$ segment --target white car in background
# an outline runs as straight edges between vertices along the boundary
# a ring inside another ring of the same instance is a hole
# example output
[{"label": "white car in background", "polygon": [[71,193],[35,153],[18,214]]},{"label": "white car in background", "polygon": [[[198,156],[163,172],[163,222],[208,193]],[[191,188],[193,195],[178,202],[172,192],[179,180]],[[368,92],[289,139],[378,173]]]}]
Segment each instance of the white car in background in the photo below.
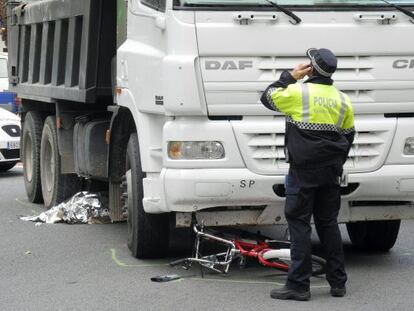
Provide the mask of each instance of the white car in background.
[{"label": "white car in background", "polygon": [[20,117],[2,108],[0,108],[0,172],[4,172],[14,167],[16,163],[20,161],[20,134],[21,130],[20,125]]}]

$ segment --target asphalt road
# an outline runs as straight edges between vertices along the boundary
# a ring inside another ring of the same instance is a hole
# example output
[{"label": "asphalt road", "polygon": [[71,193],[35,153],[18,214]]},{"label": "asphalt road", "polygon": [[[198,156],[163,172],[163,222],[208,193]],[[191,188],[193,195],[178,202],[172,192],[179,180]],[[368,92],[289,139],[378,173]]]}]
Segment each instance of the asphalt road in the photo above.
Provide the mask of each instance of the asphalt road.
[{"label": "asphalt road", "polygon": [[[28,204],[25,194],[21,168],[16,168],[8,173],[0,174],[0,310],[241,310],[405,310],[414,310],[414,222],[408,221],[403,223],[398,242],[391,252],[384,254],[373,254],[354,251],[350,246],[347,234],[343,233],[345,242],[347,269],[349,275],[348,294],[345,298],[330,298],[328,285],[323,278],[312,278],[312,300],[307,302],[278,301],[269,298],[269,291],[274,287],[283,285],[286,274],[259,266],[253,266],[241,270],[236,267],[226,276],[209,274],[202,278],[197,268],[188,271],[169,267],[167,262],[183,254],[175,254],[168,260],[139,260],[132,258],[126,244],[126,224],[90,225],[43,224],[39,226],[18,219],[18,215],[33,215],[44,211],[42,205]],[[155,283],[150,281],[150,277],[174,273],[181,275],[182,280],[166,283]]]}]

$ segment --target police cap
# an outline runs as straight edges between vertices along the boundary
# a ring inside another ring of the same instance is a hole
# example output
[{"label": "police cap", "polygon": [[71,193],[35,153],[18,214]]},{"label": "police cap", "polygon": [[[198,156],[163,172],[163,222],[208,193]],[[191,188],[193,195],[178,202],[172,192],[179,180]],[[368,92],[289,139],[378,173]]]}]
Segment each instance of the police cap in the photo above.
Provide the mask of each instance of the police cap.
[{"label": "police cap", "polygon": [[319,49],[311,48],[307,50],[306,54],[309,58],[314,69],[321,75],[325,77],[331,77],[335,71],[337,67],[337,59],[333,52],[328,49],[323,48]]}]

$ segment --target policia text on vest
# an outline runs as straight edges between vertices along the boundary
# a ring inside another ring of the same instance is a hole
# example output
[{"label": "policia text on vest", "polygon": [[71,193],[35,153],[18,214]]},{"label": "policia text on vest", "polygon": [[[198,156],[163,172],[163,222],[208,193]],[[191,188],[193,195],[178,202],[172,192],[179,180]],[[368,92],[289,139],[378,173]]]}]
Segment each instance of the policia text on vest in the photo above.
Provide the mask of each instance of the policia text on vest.
[{"label": "policia text on vest", "polygon": [[346,159],[354,132],[354,120],[352,106],[348,96],[335,88],[329,78],[317,77],[312,77],[303,83],[298,83],[286,70],[281,74],[281,79],[269,86],[262,99],[263,104],[270,109],[284,113],[287,117],[286,138],[287,155],[291,166],[300,167],[320,167],[332,164],[342,165]]}]

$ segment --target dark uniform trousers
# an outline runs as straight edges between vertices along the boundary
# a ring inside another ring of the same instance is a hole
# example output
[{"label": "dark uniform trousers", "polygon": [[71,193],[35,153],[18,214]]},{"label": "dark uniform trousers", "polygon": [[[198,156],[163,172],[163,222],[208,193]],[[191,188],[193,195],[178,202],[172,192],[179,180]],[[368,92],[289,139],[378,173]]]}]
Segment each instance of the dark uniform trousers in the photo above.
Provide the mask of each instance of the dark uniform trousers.
[{"label": "dark uniform trousers", "polygon": [[331,287],[343,287],[347,279],[344,264],[344,257],[342,240],[337,221],[338,214],[340,207],[340,192],[339,177],[342,172],[342,167],[329,166],[321,168],[303,169],[291,168],[285,182],[286,190],[286,197],[285,214],[288,224],[291,240],[291,252],[292,262],[288,274],[287,287],[298,290],[310,290],[310,278],[312,273],[311,250],[311,217],[313,213],[315,226],[327,260],[327,266],[326,277]]}]

